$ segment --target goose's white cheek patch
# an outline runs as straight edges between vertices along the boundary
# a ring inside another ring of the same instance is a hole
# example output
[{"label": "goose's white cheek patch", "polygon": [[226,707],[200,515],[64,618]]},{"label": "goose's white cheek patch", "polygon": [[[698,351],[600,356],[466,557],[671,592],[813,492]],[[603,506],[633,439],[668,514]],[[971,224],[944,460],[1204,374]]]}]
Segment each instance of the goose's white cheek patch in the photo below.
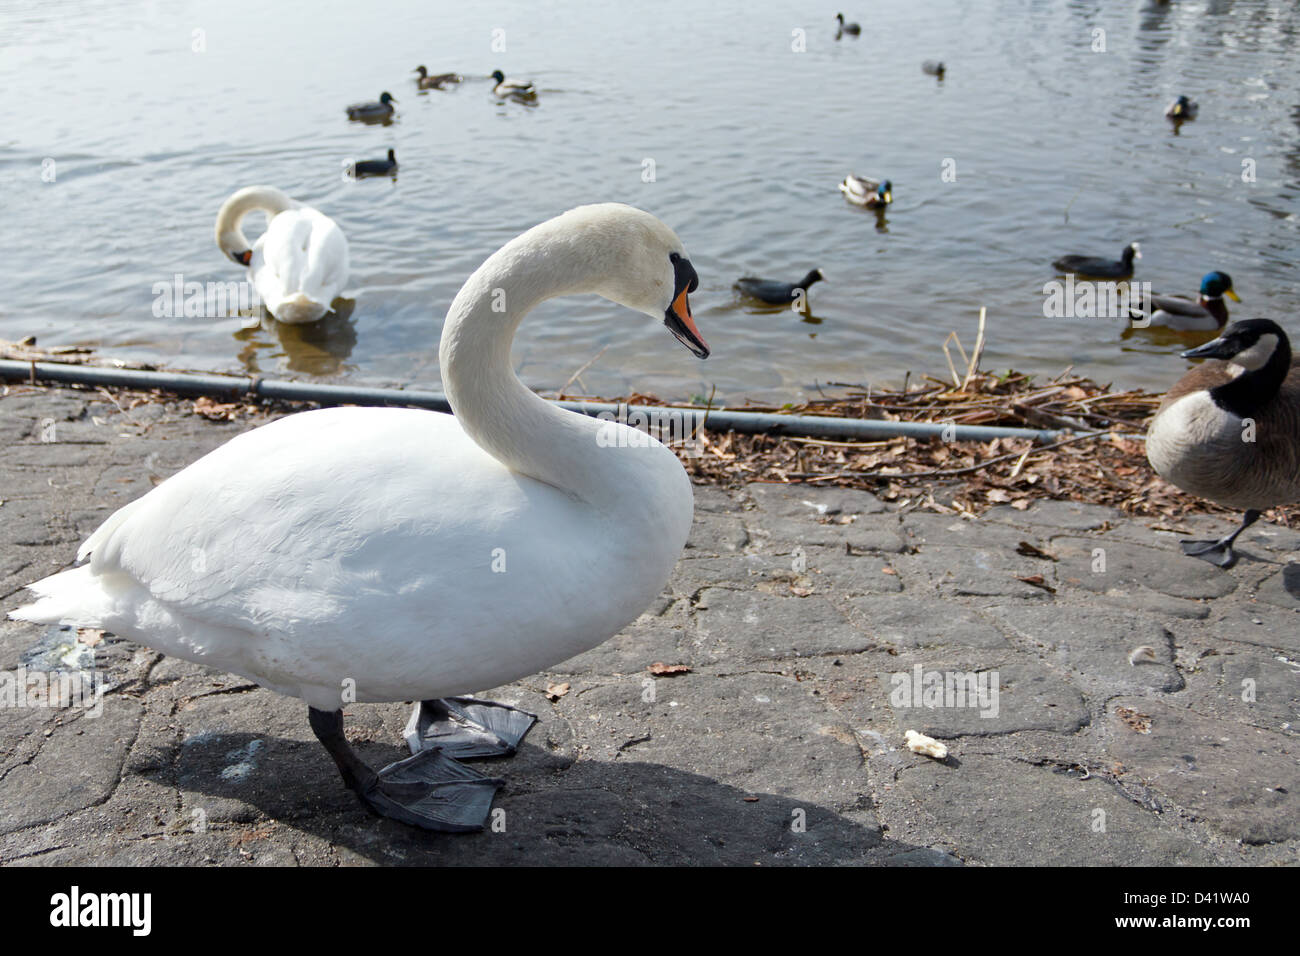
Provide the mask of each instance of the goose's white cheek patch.
[{"label": "goose's white cheek patch", "polygon": [[1264,334],[1255,344],[1232,357],[1231,363],[1246,370],[1253,370],[1261,368],[1268,362],[1277,348],[1278,340],[1276,336],[1271,334]]}]

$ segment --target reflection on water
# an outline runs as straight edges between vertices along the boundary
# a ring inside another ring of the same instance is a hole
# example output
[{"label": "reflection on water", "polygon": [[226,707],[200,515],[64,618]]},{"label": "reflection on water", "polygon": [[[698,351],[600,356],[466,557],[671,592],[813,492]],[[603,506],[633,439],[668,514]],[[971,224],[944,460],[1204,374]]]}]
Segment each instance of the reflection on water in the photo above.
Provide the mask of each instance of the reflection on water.
[{"label": "reflection on water", "polygon": [[[874,0],[862,36],[837,42],[834,15],[766,0],[733,9],[665,0],[650,9],[584,0],[553,6],[510,0],[490,6],[429,0],[391,0],[381,20],[399,29],[369,30],[352,4],[231,0],[194,10],[158,0],[131,5],[17,0],[0,11],[0,82],[7,92],[0,160],[5,209],[0,255],[6,266],[0,337],[99,347],[112,357],[179,366],[439,386],[435,351],[443,317],[455,292],[486,256],[527,227],[582,202],[626,201],[659,215],[681,235],[701,279],[691,305],[714,354],[697,362],[655,323],[590,296],[545,304],[521,327],[514,358],[529,385],[553,389],[602,348],[583,378],[592,393],[707,394],[716,383],[720,400],[795,398],[815,381],[891,382],[940,367],[947,333],[973,338],[979,307],[989,309],[984,367],[1056,374],[1066,365],[1121,386],[1166,387],[1186,365],[1175,354],[1194,342],[1125,333],[1122,322],[1043,318],[1043,287],[1056,257],[1074,250],[1097,256],[1139,235],[1144,255],[1135,278],[1190,293],[1210,268],[1232,273],[1246,301],[1236,313],[1292,321],[1300,301],[1296,199],[1300,194],[1300,79],[1295,68],[1300,6],[1292,0],[1096,3],[1073,0]],[[271,325],[232,341],[230,322],[153,318],[151,287],[179,273],[199,281],[230,278],[211,236],[216,209],[239,186],[270,183],[335,219],[350,240],[352,313],[338,326],[314,332]],[[813,259],[834,279],[816,290],[817,330],[734,308],[730,287],[739,275],[787,275]],[[891,178],[897,202],[886,212],[849,206],[835,187],[852,170]],[[349,181],[344,163],[383,155],[397,151],[401,181]],[[343,107],[384,89],[399,101],[388,123],[349,122]],[[526,104],[494,97],[493,70],[536,82],[540,97]],[[419,92],[411,63],[463,73],[461,87]],[[1198,119],[1175,128],[1162,111],[1180,93],[1200,103]],[[929,58],[946,64],[943,82],[917,68]]]},{"label": "reflection on water", "polygon": [[351,317],[356,304],[353,299],[338,298],[332,304],[332,311],[316,323],[292,324],[277,321],[263,309],[256,324],[247,325],[234,333],[233,338],[242,344],[237,357],[244,371],[251,375],[261,375],[279,369],[312,376],[333,377],[342,371],[358,340],[357,332]]}]

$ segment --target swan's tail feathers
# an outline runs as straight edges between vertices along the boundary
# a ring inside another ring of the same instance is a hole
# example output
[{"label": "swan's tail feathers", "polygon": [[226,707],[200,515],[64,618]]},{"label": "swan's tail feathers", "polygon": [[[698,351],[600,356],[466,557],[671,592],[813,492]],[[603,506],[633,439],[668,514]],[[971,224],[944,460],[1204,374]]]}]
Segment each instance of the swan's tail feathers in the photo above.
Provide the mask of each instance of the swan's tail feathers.
[{"label": "swan's tail feathers", "polygon": [[[130,516],[144,498],[140,498],[120,508],[109,516],[78,548],[77,562],[85,561],[93,552],[98,559],[103,557],[102,552],[106,550],[116,550],[102,548],[113,534]],[[38,582],[28,587],[34,589],[43,582]],[[91,562],[98,569],[98,562]],[[53,580],[53,576],[44,580]]]},{"label": "swan's tail feathers", "polygon": [[276,305],[273,314],[278,321],[291,324],[303,323],[316,321],[325,315],[329,310],[331,304],[317,302],[304,293],[299,292],[289,296]]},{"label": "swan's tail feathers", "polygon": [[109,611],[112,600],[93,576],[88,564],[45,578],[26,586],[37,598],[34,602],[8,612],[11,619],[43,624],[59,624],[98,628]]}]

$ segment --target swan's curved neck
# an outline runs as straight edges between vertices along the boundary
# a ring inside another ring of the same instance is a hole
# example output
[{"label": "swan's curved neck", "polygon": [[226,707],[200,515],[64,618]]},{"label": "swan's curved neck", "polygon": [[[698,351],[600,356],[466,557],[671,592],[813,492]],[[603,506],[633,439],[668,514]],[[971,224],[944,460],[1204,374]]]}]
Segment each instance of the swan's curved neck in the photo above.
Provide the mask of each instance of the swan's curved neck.
[{"label": "swan's curved neck", "polygon": [[270,186],[255,186],[242,189],[233,194],[222,206],[218,214],[215,229],[217,244],[224,253],[237,255],[250,249],[251,244],[242,231],[241,222],[252,211],[263,210],[271,217],[299,205],[282,191]]},{"label": "swan's curved neck", "polygon": [[461,426],[480,447],[511,469],[560,488],[602,509],[622,506],[614,499],[620,486],[639,469],[653,468],[646,456],[675,456],[656,442],[636,448],[609,448],[600,431],[608,424],[559,408],[539,397],[520,382],[512,369],[509,350],[522,317],[542,301],[558,296],[598,291],[617,267],[615,250],[594,248],[543,223],[509,243],[491,257],[466,282],[449,308],[440,344],[440,363],[445,392]]}]

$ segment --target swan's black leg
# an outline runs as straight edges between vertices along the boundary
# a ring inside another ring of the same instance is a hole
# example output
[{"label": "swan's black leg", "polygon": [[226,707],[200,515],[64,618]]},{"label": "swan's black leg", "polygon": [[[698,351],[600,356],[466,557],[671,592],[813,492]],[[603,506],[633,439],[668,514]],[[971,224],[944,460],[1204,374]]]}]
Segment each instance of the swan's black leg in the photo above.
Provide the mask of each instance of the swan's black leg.
[{"label": "swan's black leg", "polygon": [[426,700],[417,704],[404,732],[413,754],[436,747],[457,760],[512,755],[520,742],[538,718],[534,715],[506,705],[471,698],[455,697],[438,700]]},{"label": "swan's black leg", "polygon": [[504,782],[486,777],[459,763],[440,750],[430,749],[389,765],[376,772],[355,755],[343,734],[342,710],[330,712],[309,707],[309,721],[317,737],[333,758],[346,785],[376,814],[426,829],[447,832],[470,832],[482,829],[490,811],[493,796]]},{"label": "swan's black leg", "polygon": [[1224,568],[1230,568],[1237,562],[1237,555],[1233,548],[1236,538],[1247,528],[1260,518],[1262,513],[1255,509],[1249,509],[1244,513],[1241,525],[1229,535],[1216,540],[1184,540],[1180,542],[1183,552],[1188,555],[1200,558]]}]

